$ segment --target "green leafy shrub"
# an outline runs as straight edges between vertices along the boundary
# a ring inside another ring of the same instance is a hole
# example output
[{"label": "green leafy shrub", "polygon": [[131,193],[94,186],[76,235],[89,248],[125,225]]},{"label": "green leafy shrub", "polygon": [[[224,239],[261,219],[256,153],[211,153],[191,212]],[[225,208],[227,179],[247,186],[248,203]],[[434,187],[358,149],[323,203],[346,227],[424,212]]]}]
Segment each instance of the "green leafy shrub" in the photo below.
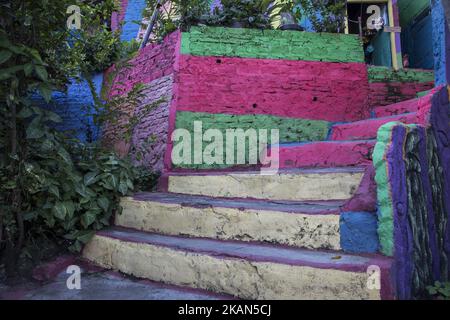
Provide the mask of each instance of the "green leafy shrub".
[{"label": "green leafy shrub", "polygon": [[[176,30],[180,29],[184,31],[189,29],[190,26],[199,24],[207,18],[209,14],[210,8],[209,0],[192,0],[188,1],[182,0],[175,0],[167,2],[159,8],[159,12],[156,23],[153,30],[153,40],[159,41],[167,35]],[[157,0],[147,0],[147,7],[144,12],[144,17],[150,19],[157,5]]]},{"label": "green leafy shrub", "polygon": [[18,167],[18,177],[12,179],[7,173],[12,169],[6,165],[7,161],[2,161],[0,168],[0,200],[2,211],[7,218],[4,222],[6,229],[10,230],[14,229],[14,219],[7,219],[13,216],[12,208],[9,204],[7,196],[20,186],[21,199],[20,208],[26,228],[32,236],[34,226],[45,227],[46,231],[69,240],[72,250],[79,251],[82,244],[87,241],[94,231],[108,225],[112,214],[116,211],[120,212],[119,199],[135,190],[134,183],[137,173],[128,160],[118,158],[115,154],[96,145],[87,145],[72,139],[48,125],[62,120],[56,114],[32,106],[23,108],[18,116],[27,122],[26,133],[21,142],[26,148],[27,156],[22,158]]},{"label": "green leafy shrub", "polygon": [[428,286],[427,288],[428,292],[431,296],[436,298],[439,299],[450,300],[450,283],[448,282],[443,283],[438,281],[436,281],[433,286]]},{"label": "green leafy shrub", "polygon": [[[52,90],[62,90],[69,83],[69,79],[107,67],[117,58],[124,59],[134,53],[135,45],[131,44],[117,55],[116,36],[109,29],[108,20],[113,1],[78,1],[82,5],[101,5],[93,9],[98,19],[89,20],[87,27],[75,40],[66,28],[67,6],[74,4],[72,0],[21,1],[5,0],[0,3],[2,14],[0,21],[0,271],[4,266],[9,277],[18,271],[18,262],[31,257],[46,256],[47,252],[56,252],[50,247],[67,248],[78,252],[94,232],[108,225],[113,214],[121,211],[119,198],[137,190],[136,186],[152,186],[154,182],[152,173],[146,169],[133,167],[129,159],[122,159],[97,144],[82,143],[69,134],[55,130],[56,124],[62,121],[58,115],[33,104],[29,95],[39,92],[48,103],[51,99]],[[102,105],[96,96],[99,108],[108,109],[108,104]],[[104,119],[100,116],[97,120],[99,124]]]},{"label": "green leafy shrub", "polygon": [[114,11],[120,10],[116,0],[106,0],[101,2],[95,1],[78,1],[77,3],[80,7],[82,14],[82,26],[80,30],[72,31],[69,39],[72,46],[71,55],[77,60],[76,65],[80,67],[83,75],[87,75],[104,70],[118,60],[122,49],[122,45],[120,39],[120,30],[113,32],[109,24],[110,17]]},{"label": "green leafy shrub", "polygon": [[[166,35],[177,29],[185,31],[194,25],[200,25],[251,28],[268,29],[272,28],[273,17],[272,12],[287,11],[292,12],[295,17],[299,19],[301,11],[293,10],[297,2],[288,0],[275,5],[272,0],[221,0],[222,6],[216,8],[211,12],[209,0],[194,0],[190,1],[178,0],[170,1],[170,5],[161,6],[154,32],[154,40],[160,40]],[[155,8],[157,0],[147,0],[148,6],[144,14],[149,19]]]},{"label": "green leafy shrub", "polygon": [[212,24],[226,26],[239,26],[245,28],[256,28],[267,29],[271,28],[269,10],[270,1],[258,0],[222,0],[222,9],[216,8],[211,20],[209,24]]},{"label": "green leafy shrub", "polygon": [[310,21],[313,27],[313,30],[317,32],[344,33],[345,28],[346,6],[346,0],[294,0],[299,8],[300,7],[304,14]]}]

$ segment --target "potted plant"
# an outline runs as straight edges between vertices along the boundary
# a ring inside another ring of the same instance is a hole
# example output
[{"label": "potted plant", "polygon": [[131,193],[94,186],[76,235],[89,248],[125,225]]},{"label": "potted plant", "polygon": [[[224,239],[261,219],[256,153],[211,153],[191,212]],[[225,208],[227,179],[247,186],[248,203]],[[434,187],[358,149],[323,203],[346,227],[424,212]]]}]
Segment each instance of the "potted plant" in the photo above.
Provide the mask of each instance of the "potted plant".
[{"label": "potted plant", "polygon": [[296,19],[291,12],[282,12],[280,13],[281,19],[281,23],[279,29],[282,30],[287,30],[304,31],[304,28],[299,25],[299,19]]}]

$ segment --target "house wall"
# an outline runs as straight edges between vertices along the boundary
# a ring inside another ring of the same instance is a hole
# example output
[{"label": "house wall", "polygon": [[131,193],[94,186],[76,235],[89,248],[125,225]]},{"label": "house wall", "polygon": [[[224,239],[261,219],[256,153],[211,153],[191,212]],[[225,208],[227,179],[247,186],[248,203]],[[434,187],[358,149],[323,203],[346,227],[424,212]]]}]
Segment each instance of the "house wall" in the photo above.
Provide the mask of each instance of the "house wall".
[{"label": "house wall", "polygon": [[398,6],[400,17],[400,22],[401,26],[406,26],[410,24],[414,19],[418,15],[430,6],[430,0],[398,0]]}]

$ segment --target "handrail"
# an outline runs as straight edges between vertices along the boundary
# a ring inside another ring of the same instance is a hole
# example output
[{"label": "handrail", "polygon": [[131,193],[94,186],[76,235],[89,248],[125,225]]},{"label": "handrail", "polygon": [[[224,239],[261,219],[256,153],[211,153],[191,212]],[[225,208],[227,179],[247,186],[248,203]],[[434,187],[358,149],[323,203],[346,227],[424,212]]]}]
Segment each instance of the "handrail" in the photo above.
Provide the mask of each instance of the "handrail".
[{"label": "handrail", "polygon": [[159,11],[160,8],[164,0],[158,0],[156,4],[156,6],[153,13],[149,24],[147,28],[142,42],[141,42],[139,50],[143,49],[146,45],[153,30]]}]

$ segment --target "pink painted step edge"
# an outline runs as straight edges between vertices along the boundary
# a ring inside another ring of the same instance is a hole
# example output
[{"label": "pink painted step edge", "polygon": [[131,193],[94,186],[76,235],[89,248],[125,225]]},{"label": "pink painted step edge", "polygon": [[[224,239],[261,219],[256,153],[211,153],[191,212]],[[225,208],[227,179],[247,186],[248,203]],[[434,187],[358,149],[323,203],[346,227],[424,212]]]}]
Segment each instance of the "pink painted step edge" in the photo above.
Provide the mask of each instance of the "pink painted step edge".
[{"label": "pink painted step edge", "polygon": [[404,114],[407,113],[417,112],[419,99],[415,99],[409,100],[393,104],[387,106],[383,106],[374,108],[374,116],[377,118],[386,117]]},{"label": "pink painted step edge", "polygon": [[294,145],[288,145],[272,146],[271,152],[279,151],[279,169],[319,167],[324,168],[338,167],[361,166],[370,164],[372,160],[372,152],[376,142],[375,140],[364,140],[360,141],[326,141]]},{"label": "pink painted step edge", "polygon": [[386,123],[396,121],[408,124],[416,123],[418,120],[416,112],[396,116],[380,118],[370,119],[351,123],[334,125],[332,128],[332,132],[331,139],[336,141],[347,140],[375,139],[379,128]]}]

